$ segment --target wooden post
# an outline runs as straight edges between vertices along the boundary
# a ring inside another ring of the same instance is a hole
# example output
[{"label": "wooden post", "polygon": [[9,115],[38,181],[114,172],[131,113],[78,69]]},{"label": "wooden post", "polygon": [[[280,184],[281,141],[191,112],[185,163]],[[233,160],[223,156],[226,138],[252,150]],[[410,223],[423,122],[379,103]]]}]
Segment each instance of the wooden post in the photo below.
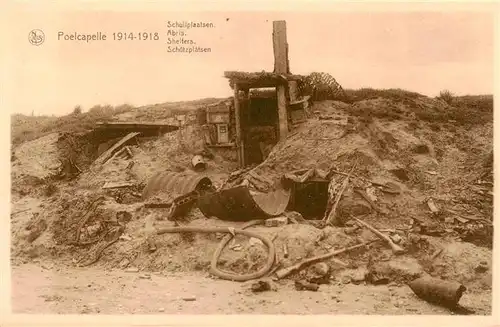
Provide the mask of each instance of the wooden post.
[{"label": "wooden post", "polygon": [[234,103],[235,111],[236,133],[236,144],[238,160],[238,163],[241,169],[244,167],[244,155],[241,128],[241,107],[238,94],[239,94],[239,86],[236,82],[234,85]]},{"label": "wooden post", "polygon": [[285,88],[286,87],[281,85],[277,87],[277,100],[278,110],[279,132],[279,140],[282,140],[286,138],[288,131],[288,120],[287,105]]},{"label": "wooden post", "polygon": [[289,94],[290,100],[291,102],[296,101],[298,100],[297,87],[297,82],[295,81],[291,81],[287,84],[289,84]]},{"label": "wooden post", "polygon": [[286,21],[273,21],[273,37],[274,63],[274,72],[278,74],[290,74],[288,52],[288,47],[286,29]]},{"label": "wooden post", "polygon": [[[240,106],[244,112],[242,116],[240,112],[240,116],[244,117],[242,122],[247,122],[249,121],[250,109],[250,97],[249,88],[245,88],[244,90],[243,88],[244,96],[244,106],[242,107]],[[245,150],[246,152],[245,143],[245,136],[243,132],[243,128],[242,127],[241,134],[241,138],[242,165],[243,167],[247,164]]]},{"label": "wooden post", "polygon": [[[274,61],[274,72],[278,74],[289,74],[288,47],[286,33],[286,21],[273,21],[273,39]],[[279,139],[283,140],[286,136],[288,132],[288,115],[287,110],[286,85],[279,85],[277,88],[277,94],[279,126]]]}]

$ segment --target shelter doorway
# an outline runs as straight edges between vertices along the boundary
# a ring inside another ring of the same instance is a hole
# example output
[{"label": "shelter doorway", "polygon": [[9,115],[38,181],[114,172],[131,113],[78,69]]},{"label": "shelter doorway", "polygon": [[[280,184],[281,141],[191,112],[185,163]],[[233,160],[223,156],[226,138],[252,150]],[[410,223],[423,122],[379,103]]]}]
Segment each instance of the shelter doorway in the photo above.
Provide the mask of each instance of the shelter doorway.
[{"label": "shelter doorway", "polygon": [[246,164],[259,164],[265,160],[276,143],[278,139],[279,122],[276,87],[271,88],[260,88],[250,89],[247,98],[242,101],[242,138],[244,143],[245,155],[244,159]]}]

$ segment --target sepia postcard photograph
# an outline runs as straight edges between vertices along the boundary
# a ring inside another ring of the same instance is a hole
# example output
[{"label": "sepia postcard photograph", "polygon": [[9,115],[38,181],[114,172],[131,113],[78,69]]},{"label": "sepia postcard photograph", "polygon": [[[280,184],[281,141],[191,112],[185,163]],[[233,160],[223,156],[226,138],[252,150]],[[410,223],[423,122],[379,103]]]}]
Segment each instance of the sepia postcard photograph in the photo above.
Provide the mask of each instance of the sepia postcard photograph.
[{"label": "sepia postcard photograph", "polygon": [[73,316],[66,324],[106,324],[116,316],[125,326],[148,314],[152,325],[172,316],[198,315],[197,325],[207,324],[217,314],[243,326],[268,323],[257,315],[275,315],[291,326],[306,317],[354,317],[371,326],[376,316],[398,319],[408,325],[427,315],[427,324],[450,318],[458,325],[478,317],[480,326],[500,326],[495,293],[494,226],[494,106],[499,12],[497,3],[327,3],[302,1],[267,3],[220,2],[175,5],[171,2],[34,2],[8,1],[2,22],[4,37],[2,95],[5,129],[5,196],[4,243],[5,311],[13,322],[18,315],[35,326],[48,317]]}]

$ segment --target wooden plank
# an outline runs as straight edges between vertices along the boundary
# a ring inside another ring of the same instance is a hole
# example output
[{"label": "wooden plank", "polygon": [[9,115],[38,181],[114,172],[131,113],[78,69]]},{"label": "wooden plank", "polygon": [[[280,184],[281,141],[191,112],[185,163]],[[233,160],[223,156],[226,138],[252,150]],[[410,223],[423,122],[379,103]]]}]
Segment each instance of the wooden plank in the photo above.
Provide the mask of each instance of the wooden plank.
[{"label": "wooden plank", "polygon": [[244,167],[244,159],[242,154],[243,152],[243,147],[241,131],[241,105],[239,99],[239,85],[235,83],[234,88],[234,101],[235,111],[236,133],[236,143],[238,159],[238,163],[240,168]]},{"label": "wooden plank", "polygon": [[108,161],[108,160],[128,142],[132,140],[137,136],[141,134],[137,132],[133,132],[135,133],[130,133],[128,134],[106,151],[93,162],[96,164],[101,165]]},{"label": "wooden plank", "polygon": [[211,144],[207,145],[207,147],[212,148],[231,148],[235,147],[235,143],[226,143],[222,144]]},{"label": "wooden plank", "polygon": [[133,153],[132,152],[128,146],[126,146],[125,149],[127,152],[130,158],[134,157],[133,156]]},{"label": "wooden plank", "polygon": [[128,182],[106,182],[102,187],[102,189],[111,189],[128,187],[132,186],[135,184]]},{"label": "wooden plank", "polygon": [[115,152],[103,165],[105,164],[107,165],[113,161],[113,159],[114,159],[121,155],[120,154],[124,153],[125,149],[126,148],[121,148],[121,149]]},{"label": "wooden plank", "polygon": [[176,126],[166,122],[150,122],[128,121],[115,121],[113,122],[98,122],[97,121],[96,126],[103,127],[118,126],[123,127],[145,127],[143,128],[152,127],[156,128],[159,127],[174,127]]}]

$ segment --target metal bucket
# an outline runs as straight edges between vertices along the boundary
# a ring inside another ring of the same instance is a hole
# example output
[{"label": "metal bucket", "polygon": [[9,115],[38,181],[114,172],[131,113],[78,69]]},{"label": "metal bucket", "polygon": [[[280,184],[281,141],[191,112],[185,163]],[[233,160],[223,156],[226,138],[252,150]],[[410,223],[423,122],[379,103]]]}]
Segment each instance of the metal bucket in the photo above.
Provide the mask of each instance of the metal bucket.
[{"label": "metal bucket", "polygon": [[202,156],[200,155],[195,155],[192,159],[192,164],[193,168],[197,171],[202,171],[206,169],[207,165]]}]

